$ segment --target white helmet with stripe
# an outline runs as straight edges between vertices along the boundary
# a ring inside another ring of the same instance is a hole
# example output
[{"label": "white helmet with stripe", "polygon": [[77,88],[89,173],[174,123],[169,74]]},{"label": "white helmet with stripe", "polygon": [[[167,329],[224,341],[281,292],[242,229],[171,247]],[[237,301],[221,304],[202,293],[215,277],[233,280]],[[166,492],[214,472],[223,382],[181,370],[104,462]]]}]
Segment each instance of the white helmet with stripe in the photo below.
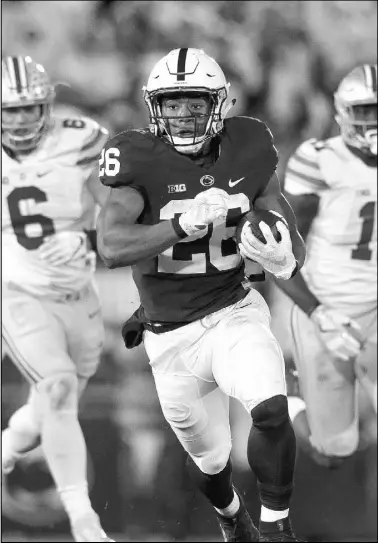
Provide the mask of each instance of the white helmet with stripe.
[{"label": "white helmet with stripe", "polygon": [[371,65],[365,64],[355,68],[342,79],[334,95],[334,101],[337,114],[335,118],[340,127],[343,140],[349,145],[357,148],[369,155],[377,155],[377,65]]},{"label": "white helmet with stripe", "polygon": [[[173,50],[157,62],[149,76],[147,85],[143,87],[145,101],[149,109],[150,123],[150,129],[153,134],[161,137],[174,146],[177,151],[186,154],[197,153],[203,146],[205,142],[220,132],[223,128],[223,123],[227,113],[234,102],[230,104],[227,100],[229,93],[230,82],[228,83],[222,70],[216,61],[201,50],[192,48],[182,48]],[[211,109],[204,134],[194,135],[189,144],[188,139],[172,136],[169,126],[169,117],[162,117],[160,102],[161,97],[174,93],[193,93],[208,94],[211,99]]]},{"label": "white helmet with stripe", "polygon": [[41,109],[39,119],[32,123],[22,124],[22,130],[12,124],[7,124],[2,117],[2,144],[15,151],[34,149],[50,124],[51,108],[55,95],[55,90],[43,66],[35,62],[28,56],[24,57],[20,56],[14,57],[8,56],[2,59],[2,110],[12,108],[40,105]]}]

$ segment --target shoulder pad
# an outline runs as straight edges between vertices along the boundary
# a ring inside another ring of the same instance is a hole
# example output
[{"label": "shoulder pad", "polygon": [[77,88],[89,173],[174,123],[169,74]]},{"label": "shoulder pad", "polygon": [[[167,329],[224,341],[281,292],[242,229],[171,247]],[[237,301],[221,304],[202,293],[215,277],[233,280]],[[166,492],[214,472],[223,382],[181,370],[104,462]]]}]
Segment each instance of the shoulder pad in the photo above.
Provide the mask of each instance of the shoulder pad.
[{"label": "shoulder pad", "polygon": [[301,185],[306,192],[312,191],[316,193],[328,187],[325,181],[319,165],[319,157],[318,152],[324,148],[326,142],[319,141],[314,138],[301,143],[296,150],[291,156],[286,166],[284,187],[290,192],[293,189],[298,190]]},{"label": "shoulder pad", "polygon": [[80,119],[84,124],[83,131],[83,135],[77,163],[78,166],[93,166],[97,161],[103,148],[109,137],[108,130],[92,119],[86,117],[81,119]]},{"label": "shoulder pad", "polygon": [[99,163],[100,169],[99,174],[101,182],[105,185],[115,187],[124,186],[133,184],[138,170],[138,165],[143,164],[153,159],[152,155],[156,145],[155,137],[147,130],[139,130],[131,129],[117,135],[109,140],[102,151]]},{"label": "shoulder pad", "polygon": [[266,124],[262,121],[256,118],[244,116],[237,116],[225,120],[225,126],[228,131],[234,131],[239,133],[243,137],[255,137],[256,139],[255,144],[259,143],[261,147],[268,146],[273,146],[273,136]]},{"label": "shoulder pad", "polygon": [[60,146],[62,147],[61,152],[65,154],[72,153],[75,166],[89,167],[93,167],[97,161],[100,155],[102,149],[109,137],[108,131],[98,123],[89,117],[56,117],[54,118],[56,128],[59,132]]},{"label": "shoulder pad", "polygon": [[254,157],[254,164],[260,165],[264,169],[264,173],[270,178],[276,169],[278,161],[278,153],[274,143],[273,135],[267,126],[263,121],[252,117],[242,116],[238,116],[225,120],[225,125],[226,131],[235,142],[237,146],[244,148],[249,155]]}]

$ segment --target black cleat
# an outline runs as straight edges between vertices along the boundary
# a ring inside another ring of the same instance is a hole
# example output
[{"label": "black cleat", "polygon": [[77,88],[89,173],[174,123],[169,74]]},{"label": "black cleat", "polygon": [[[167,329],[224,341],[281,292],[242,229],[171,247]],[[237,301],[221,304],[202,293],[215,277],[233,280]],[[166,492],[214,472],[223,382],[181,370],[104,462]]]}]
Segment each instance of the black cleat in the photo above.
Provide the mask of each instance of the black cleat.
[{"label": "black cleat", "polygon": [[289,518],[285,518],[279,520],[275,522],[260,522],[260,535],[259,542],[301,542],[306,541],[296,537],[292,530],[291,525]]},{"label": "black cleat", "polygon": [[259,541],[259,533],[252,520],[240,495],[238,491],[234,487],[234,489],[240,500],[240,507],[238,512],[235,517],[229,518],[223,516],[217,513],[217,518],[223,537],[223,541],[235,543],[240,542],[250,542]]}]

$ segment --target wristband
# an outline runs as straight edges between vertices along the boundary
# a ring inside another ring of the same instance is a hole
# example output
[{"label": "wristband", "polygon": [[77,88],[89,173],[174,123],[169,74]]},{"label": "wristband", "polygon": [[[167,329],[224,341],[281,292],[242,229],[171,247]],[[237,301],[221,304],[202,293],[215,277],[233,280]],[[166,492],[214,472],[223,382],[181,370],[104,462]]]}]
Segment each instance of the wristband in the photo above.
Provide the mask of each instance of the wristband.
[{"label": "wristband", "polygon": [[174,229],[176,234],[182,239],[188,237],[188,234],[184,231],[179,222],[179,215],[175,215],[175,216],[172,220],[171,218],[171,223]]},{"label": "wristband", "polygon": [[90,246],[91,250],[96,251],[97,251],[97,234],[96,230],[86,230],[84,229],[85,234],[86,234],[89,241]]},{"label": "wristband", "polygon": [[299,265],[297,260],[294,268],[291,274],[290,279],[294,277],[299,270]]},{"label": "wristband", "polygon": [[307,312],[306,311],[308,317],[311,318],[312,315],[315,310],[321,305],[319,301],[316,301],[310,308]]}]

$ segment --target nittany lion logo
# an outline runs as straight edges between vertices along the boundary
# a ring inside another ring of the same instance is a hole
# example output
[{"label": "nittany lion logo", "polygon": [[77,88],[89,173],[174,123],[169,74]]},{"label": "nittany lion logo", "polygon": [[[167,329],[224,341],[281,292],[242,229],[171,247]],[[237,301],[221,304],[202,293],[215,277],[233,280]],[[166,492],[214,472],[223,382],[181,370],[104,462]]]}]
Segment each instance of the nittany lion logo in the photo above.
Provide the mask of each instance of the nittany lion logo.
[{"label": "nittany lion logo", "polygon": [[201,177],[200,181],[201,185],[205,186],[206,187],[213,185],[215,181],[214,177],[210,175],[206,175],[202,177]]}]

